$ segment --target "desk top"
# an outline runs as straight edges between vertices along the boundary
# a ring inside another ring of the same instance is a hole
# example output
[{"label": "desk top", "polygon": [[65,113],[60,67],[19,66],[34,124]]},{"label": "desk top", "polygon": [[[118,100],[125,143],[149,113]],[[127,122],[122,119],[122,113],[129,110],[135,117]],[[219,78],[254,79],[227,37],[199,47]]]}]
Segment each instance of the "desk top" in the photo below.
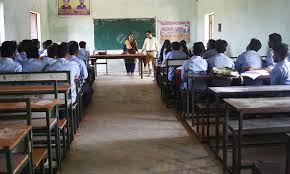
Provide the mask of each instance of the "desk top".
[{"label": "desk top", "polygon": [[144,58],[147,56],[143,54],[108,54],[106,55],[91,55],[90,58],[91,60],[102,59],[127,59],[125,58],[129,59],[132,58],[130,59],[135,58]]},{"label": "desk top", "polygon": [[[55,107],[61,103],[61,101],[56,99],[52,100],[44,100],[32,101],[31,104],[31,110],[34,112],[44,112],[52,110]],[[12,111],[19,112],[25,112],[26,110],[26,103],[22,102],[19,102],[15,103],[0,103],[0,112],[14,112]]]},{"label": "desk top", "polygon": [[[0,86],[0,94],[15,94],[19,93],[23,94],[32,93],[45,93],[54,92],[54,86],[52,85],[28,85],[30,86],[22,85],[19,85],[15,86]],[[71,88],[72,87],[68,84],[63,84],[65,85],[58,85],[57,89],[59,93],[60,92],[66,92],[70,90]]]},{"label": "desk top", "polygon": [[251,93],[266,92],[264,93],[271,92],[290,92],[290,86],[288,85],[268,85],[270,86],[266,85],[268,86],[239,86],[221,87],[210,87],[209,89],[213,92],[217,94],[226,94],[243,93]]},{"label": "desk top", "polygon": [[187,78],[196,79],[202,80],[217,79],[227,79],[232,78],[236,78],[238,77],[230,76],[222,76],[210,74],[189,74],[188,73]]},{"label": "desk top", "polygon": [[21,142],[23,138],[27,135],[32,128],[31,126],[13,126],[9,125],[11,126],[0,126],[0,150],[6,150],[4,149],[13,150],[17,145],[17,144]]},{"label": "desk top", "polygon": [[275,97],[271,98],[234,98],[224,99],[224,101],[238,111],[245,113],[257,113],[255,114],[262,113],[281,113],[290,112],[290,97]]}]

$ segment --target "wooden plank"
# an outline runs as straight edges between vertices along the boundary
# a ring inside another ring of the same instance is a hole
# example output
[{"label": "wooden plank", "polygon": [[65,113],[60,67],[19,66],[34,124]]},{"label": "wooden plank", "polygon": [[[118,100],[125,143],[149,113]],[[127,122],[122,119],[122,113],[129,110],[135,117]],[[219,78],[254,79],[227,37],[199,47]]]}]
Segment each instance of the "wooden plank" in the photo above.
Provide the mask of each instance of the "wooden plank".
[{"label": "wooden plank", "polygon": [[[0,94],[15,94],[19,93],[23,94],[28,93],[40,93],[38,92],[45,93],[54,92],[54,86],[52,85],[24,85],[19,85],[15,86],[0,86]],[[72,87],[68,84],[64,84],[62,85],[58,85],[57,89],[59,93],[60,92],[66,92],[70,90],[71,88]]]},{"label": "wooden plank", "polygon": [[90,56],[91,61],[92,60],[101,59],[130,59],[134,58],[143,59],[147,56],[143,54],[108,54],[106,55],[94,55]]},{"label": "wooden plank", "polygon": [[33,164],[34,168],[37,168],[40,164],[46,157],[48,153],[47,149],[41,148],[34,148],[32,152],[33,155],[32,159],[33,157]]},{"label": "wooden plank", "polygon": [[[52,109],[62,101],[55,99],[51,100],[45,100],[33,101],[31,104],[31,110],[34,112],[41,112],[48,111]],[[26,103],[22,102],[17,102],[19,103],[0,103],[0,112],[10,112],[14,111],[19,112],[25,112],[27,108],[26,107]]]},{"label": "wooden plank", "polygon": [[[20,154],[14,154],[12,155],[13,167],[13,173],[15,174],[22,168],[24,164],[28,162],[29,158],[28,159],[28,155]],[[0,154],[0,174],[7,174],[6,163],[6,159],[5,155]]]},{"label": "wooden plank", "polygon": [[209,89],[213,92],[217,94],[227,94],[237,93],[235,94],[241,93],[245,93],[262,92],[276,92],[289,91],[290,93],[290,86],[288,85],[277,85],[273,86],[239,86],[221,87],[210,87]]},{"label": "wooden plank", "polygon": [[[9,126],[14,126],[12,125],[17,126],[25,125],[27,124],[27,120],[8,120],[6,121],[2,121],[0,122],[0,126],[4,126],[2,127]],[[46,119],[32,119],[31,123],[32,129],[44,129],[48,128],[46,126]],[[51,118],[49,119],[50,121],[50,129],[52,129],[55,125],[57,123],[57,119],[55,118]]]},{"label": "wooden plank", "polygon": [[9,149],[9,150],[13,150],[17,145],[29,132],[32,128],[31,126],[21,125],[22,126],[9,125],[11,126],[7,125],[1,126],[0,124],[0,150]]},{"label": "wooden plank", "polygon": [[66,81],[69,79],[68,74],[70,73],[62,72],[44,72],[40,73],[10,73],[0,74],[0,82],[10,82],[25,81],[29,82],[30,81],[51,81],[55,80],[60,81]]}]

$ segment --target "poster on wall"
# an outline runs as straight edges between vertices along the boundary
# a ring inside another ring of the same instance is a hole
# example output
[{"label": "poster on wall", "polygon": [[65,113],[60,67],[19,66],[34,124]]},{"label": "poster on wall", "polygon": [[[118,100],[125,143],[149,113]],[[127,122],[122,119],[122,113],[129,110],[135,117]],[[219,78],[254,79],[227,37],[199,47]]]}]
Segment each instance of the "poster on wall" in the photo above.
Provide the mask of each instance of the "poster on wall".
[{"label": "poster on wall", "polygon": [[161,43],[165,40],[167,39],[171,41],[171,42],[185,40],[186,42],[190,42],[191,40],[191,22],[189,21],[158,21],[160,41]]},{"label": "poster on wall", "polygon": [[58,15],[65,16],[72,15],[79,16],[83,16],[90,15],[91,13],[91,4],[90,0],[57,0],[58,2]]}]

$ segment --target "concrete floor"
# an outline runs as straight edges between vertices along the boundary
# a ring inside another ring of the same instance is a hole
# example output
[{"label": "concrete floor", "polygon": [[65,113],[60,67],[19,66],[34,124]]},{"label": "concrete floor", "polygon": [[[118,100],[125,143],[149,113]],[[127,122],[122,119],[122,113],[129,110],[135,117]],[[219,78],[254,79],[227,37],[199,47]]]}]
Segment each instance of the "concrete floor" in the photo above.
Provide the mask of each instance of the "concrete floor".
[{"label": "concrete floor", "polygon": [[197,139],[189,135],[186,130],[176,118],[176,113],[172,110],[167,109],[160,99],[160,93],[159,89],[152,79],[147,77],[141,81],[138,76],[130,77],[116,75],[98,76],[94,86],[95,90],[94,101],[88,108],[85,120],[81,124],[78,136],[73,143],[70,151],[64,163],[62,174],[215,174],[222,173],[222,169],[220,164],[209,150],[197,141]]}]

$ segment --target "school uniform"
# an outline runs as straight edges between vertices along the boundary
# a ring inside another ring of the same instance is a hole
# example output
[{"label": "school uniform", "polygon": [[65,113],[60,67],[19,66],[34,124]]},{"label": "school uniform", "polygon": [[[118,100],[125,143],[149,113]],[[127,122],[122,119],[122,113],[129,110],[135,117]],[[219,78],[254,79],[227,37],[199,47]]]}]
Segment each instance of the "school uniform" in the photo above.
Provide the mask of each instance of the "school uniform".
[{"label": "school uniform", "polygon": [[42,61],[47,63],[47,64],[51,65],[57,61],[56,59],[52,58],[45,56],[47,57],[43,57],[42,60]]},{"label": "school uniform", "polygon": [[49,64],[41,60],[34,58],[29,58],[28,60],[21,62],[23,68],[23,72],[42,72]]},{"label": "school uniform", "polygon": [[15,60],[20,63],[21,62],[28,60],[27,59],[26,52],[20,52],[22,53],[17,53]]},{"label": "school uniform", "polygon": [[72,102],[75,103],[77,95],[76,88],[75,79],[78,79],[80,75],[80,71],[79,66],[76,62],[67,60],[68,59],[63,58],[59,58],[54,64],[48,66],[45,70],[46,71],[70,71],[71,87],[71,91],[72,91],[71,95],[72,99]]},{"label": "school uniform", "polygon": [[209,58],[208,60],[207,58],[208,66],[208,67],[210,70],[214,68],[212,67],[221,68],[225,68],[225,67],[234,69],[234,62],[231,58],[227,57],[224,53],[218,53],[218,54],[214,56]]},{"label": "school uniform", "polygon": [[39,55],[40,57],[44,57],[48,56],[47,51],[47,49],[46,49],[42,51],[39,51]]},{"label": "school uniform", "polygon": [[276,64],[273,57],[274,56],[274,52],[275,51],[271,50],[265,61],[266,61],[267,67],[271,69],[273,69],[274,68]]},{"label": "school uniform", "polygon": [[290,62],[286,59],[276,64],[276,65],[273,69],[270,74],[271,81],[271,85],[290,85]]},{"label": "school uniform", "polygon": [[[187,77],[185,77],[189,74],[206,74],[206,73],[208,66],[207,61],[201,57],[199,56],[194,56],[185,62],[184,63],[182,67],[181,74],[182,82],[183,82],[181,87],[185,89],[187,89],[187,85],[189,88],[189,90],[192,86],[192,79],[188,79],[188,86],[187,83]],[[205,81],[201,80],[197,80],[199,81],[195,81],[194,85],[194,89],[198,91],[202,91],[206,89],[207,89],[207,85]]]},{"label": "school uniform", "polygon": [[[183,52],[179,50],[174,50],[172,51],[171,51],[168,53],[167,54],[165,57],[165,58],[162,63],[164,65],[166,64],[166,60],[173,59],[185,59],[187,58],[187,54],[186,54]],[[168,80],[171,81],[173,80],[175,68],[174,67],[170,67],[168,73]]]},{"label": "school uniform", "polygon": [[81,77],[84,81],[88,78],[88,74],[87,67],[83,60],[81,60],[75,56],[73,55],[71,55],[69,60],[72,61],[76,62],[79,66],[80,71],[80,75]]},{"label": "school uniform", "polygon": [[[208,70],[210,71],[214,68],[212,67],[221,68],[230,68],[234,69],[234,61],[228,57],[223,53],[218,53],[218,54],[208,59],[207,58],[208,66]],[[228,86],[230,85],[230,81],[226,80],[221,80],[217,79],[219,80],[212,80],[212,83],[211,81],[210,86],[216,87],[223,86]]]},{"label": "school uniform", "polygon": [[80,47],[78,58],[84,61],[85,63],[89,61],[90,55],[89,51],[85,50],[87,49],[81,48]]},{"label": "school uniform", "polygon": [[[247,67],[249,67],[257,69],[262,69],[263,67],[263,61],[260,55],[256,51],[252,50],[248,50],[239,56],[235,64],[235,68],[239,73],[243,73],[245,72]],[[245,85],[250,86],[258,86],[263,84],[263,80],[254,80],[247,78],[245,78],[245,82],[244,80]]]},{"label": "school uniform", "polygon": [[203,56],[204,59],[207,59],[214,56],[218,54],[219,53],[215,50],[217,49],[209,49],[211,50],[206,50]]},{"label": "school uniform", "polygon": [[0,71],[1,73],[16,72],[22,72],[22,65],[18,62],[15,61],[11,58],[7,57],[3,57],[1,58],[0,59]]}]

